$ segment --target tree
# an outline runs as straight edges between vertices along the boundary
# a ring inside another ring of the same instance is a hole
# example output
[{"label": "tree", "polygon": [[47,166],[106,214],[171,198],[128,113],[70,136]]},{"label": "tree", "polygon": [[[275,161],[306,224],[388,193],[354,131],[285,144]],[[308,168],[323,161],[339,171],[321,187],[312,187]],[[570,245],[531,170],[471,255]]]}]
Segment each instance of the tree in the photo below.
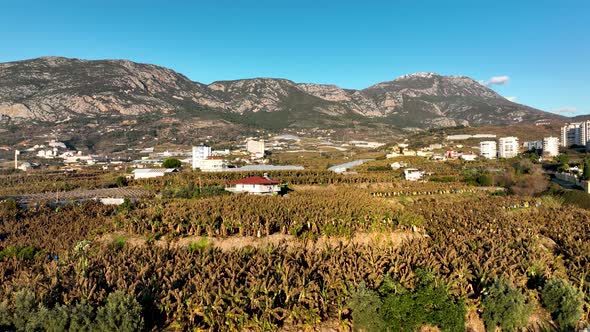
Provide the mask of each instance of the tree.
[{"label": "tree", "polygon": [[555,157],[556,162],[562,165],[568,163],[570,159],[569,156],[565,155],[566,154],[562,154]]},{"label": "tree", "polygon": [[122,176],[118,176],[115,181],[115,185],[118,187],[123,187],[127,186],[128,183],[126,178]]},{"label": "tree", "polygon": [[552,316],[562,329],[570,328],[574,327],[581,317],[583,313],[583,293],[570,284],[568,281],[561,279],[551,279],[546,284],[541,293],[541,298],[544,305],[551,313]]},{"label": "tree", "polygon": [[181,167],[181,161],[175,158],[168,158],[163,162],[162,167],[167,168],[177,168]]}]

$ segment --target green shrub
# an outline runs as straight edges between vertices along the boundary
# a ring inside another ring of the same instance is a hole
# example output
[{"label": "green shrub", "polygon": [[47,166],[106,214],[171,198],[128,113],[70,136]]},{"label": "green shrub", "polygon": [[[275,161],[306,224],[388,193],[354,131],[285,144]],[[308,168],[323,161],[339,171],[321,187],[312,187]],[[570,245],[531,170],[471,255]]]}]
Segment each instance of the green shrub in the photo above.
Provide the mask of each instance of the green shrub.
[{"label": "green shrub", "polygon": [[411,226],[422,226],[425,222],[424,218],[423,216],[410,211],[402,211],[397,214],[396,218],[398,225]]},{"label": "green shrub", "polygon": [[127,238],[123,236],[118,236],[114,238],[111,245],[113,249],[118,250],[120,250],[124,248],[126,244],[127,240]]},{"label": "green shrub", "polygon": [[378,293],[367,288],[364,282],[363,282],[352,292],[351,297],[348,303],[349,308],[352,309],[353,327],[353,331],[387,331],[385,323],[381,317],[380,310],[382,303]]},{"label": "green shrub", "polygon": [[203,237],[196,242],[193,242],[189,243],[188,247],[188,251],[191,252],[201,252],[208,248],[210,246],[206,238]]},{"label": "green shrub", "polygon": [[9,246],[0,251],[0,260],[15,257],[20,260],[30,260],[34,259],[39,252],[39,250],[34,247],[30,246]]},{"label": "green shrub", "polygon": [[120,291],[109,294],[105,306],[98,309],[98,315],[94,316],[94,308],[84,300],[75,304],[63,305],[58,304],[51,309],[47,308],[38,300],[33,292],[27,289],[23,289],[12,294],[10,298],[0,303],[0,331],[69,331],[73,332],[104,331],[140,331],[143,327],[142,308],[133,297]]},{"label": "green shrub", "polygon": [[[390,331],[413,331],[426,324],[438,327],[443,331],[458,331],[465,330],[465,320],[466,312],[464,300],[455,300],[448,293],[446,287],[442,286],[437,286],[437,279],[435,275],[428,271],[418,269],[416,273],[418,279],[416,289],[412,292],[407,291],[398,286],[394,287],[395,291],[389,293],[383,301],[382,309],[382,315]],[[391,288],[391,283],[384,283],[383,287]]]},{"label": "green shrub", "polygon": [[504,331],[513,331],[520,327],[524,327],[528,323],[528,318],[532,310],[532,306],[526,303],[524,295],[517,289],[513,287],[505,281],[501,280],[496,280],[494,284],[489,288],[487,296],[486,295],[482,302],[483,313],[482,317],[487,331],[495,331],[496,327],[500,327]]},{"label": "green shrub", "polygon": [[36,301],[35,294],[31,291],[27,289],[23,289],[14,293],[14,308],[12,318],[12,324],[18,331],[22,331],[26,330],[30,322],[33,323],[34,318],[37,306]]},{"label": "green shrub", "polygon": [[117,177],[115,181],[115,185],[118,187],[124,187],[128,185],[128,181],[127,181],[126,177],[120,176],[118,177]]},{"label": "green shrub", "polygon": [[465,330],[465,320],[466,312],[464,300],[456,300],[449,295],[445,286],[436,286],[438,280],[435,275],[427,271],[417,271],[417,288],[412,291],[406,289],[400,284],[386,277],[377,292],[367,289],[364,283],[360,284],[356,291],[352,295],[349,306],[352,310],[353,321],[355,330],[374,331],[414,331],[426,324],[438,327],[443,331],[458,331]]},{"label": "green shrub", "polygon": [[546,284],[542,290],[541,297],[543,304],[551,314],[553,318],[559,325],[562,329],[574,327],[575,325],[580,319],[583,313],[584,296],[582,292],[571,285],[568,281],[561,279],[551,279]]},{"label": "green shrub", "polygon": [[123,203],[118,206],[117,209],[118,212],[130,212],[135,206],[134,202],[132,201],[128,198],[124,198],[124,199]]},{"label": "green shrub", "polygon": [[128,332],[142,330],[143,327],[142,308],[133,296],[128,295],[121,291],[116,291],[108,295],[106,305],[98,309],[95,326],[97,331],[109,332],[112,331]]},{"label": "green shrub", "polygon": [[481,186],[493,186],[494,184],[494,180],[492,176],[492,175],[484,173],[484,174],[479,175],[476,181]]}]

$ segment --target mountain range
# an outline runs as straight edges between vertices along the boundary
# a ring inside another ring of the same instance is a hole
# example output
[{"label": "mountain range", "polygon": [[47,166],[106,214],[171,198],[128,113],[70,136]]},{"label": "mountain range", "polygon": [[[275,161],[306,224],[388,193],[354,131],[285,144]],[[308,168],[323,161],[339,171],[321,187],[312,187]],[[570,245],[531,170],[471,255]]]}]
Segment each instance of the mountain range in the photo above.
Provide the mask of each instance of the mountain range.
[{"label": "mountain range", "polygon": [[[100,120],[113,124],[131,121],[143,125],[145,130],[168,131],[167,125],[179,124],[184,128],[201,128],[206,132],[208,127],[232,128],[237,132],[246,127],[279,130],[287,128],[390,128],[394,130],[415,130],[439,127],[497,125],[508,125],[531,122],[543,119],[554,121],[567,121],[565,117],[512,102],[475,80],[465,76],[445,76],[433,73],[419,73],[402,76],[391,81],[379,83],[361,90],[346,89],[333,85],[294,82],[286,79],[258,78],[214,82],[210,84],[195,82],[170,69],[154,65],[137,63],[126,60],[83,60],[58,57],[44,57],[35,59],[0,64],[0,121],[4,126],[45,128],[70,123],[74,126]],[[150,125],[158,127],[148,129]]]}]

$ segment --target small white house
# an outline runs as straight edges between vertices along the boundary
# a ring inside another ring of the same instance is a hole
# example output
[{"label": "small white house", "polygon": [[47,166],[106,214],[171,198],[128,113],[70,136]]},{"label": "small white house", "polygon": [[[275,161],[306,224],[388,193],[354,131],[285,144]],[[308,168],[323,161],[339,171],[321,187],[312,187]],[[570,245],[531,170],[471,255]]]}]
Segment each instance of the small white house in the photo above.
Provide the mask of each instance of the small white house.
[{"label": "small white house", "polygon": [[397,170],[398,169],[407,167],[407,163],[403,162],[395,162],[391,164],[390,165],[393,170]]},{"label": "small white house", "polygon": [[467,161],[474,161],[477,157],[478,156],[472,153],[462,153],[460,156],[461,159]]},{"label": "small white house", "polygon": [[267,176],[252,176],[243,179],[234,181],[229,183],[225,188],[225,190],[235,193],[245,193],[258,195],[271,194],[281,192],[279,187],[280,181],[271,179]]},{"label": "small white house", "polygon": [[167,168],[159,168],[155,169],[137,169],[133,170],[133,175],[134,179],[143,179],[148,178],[161,177],[165,175],[170,173],[174,173],[178,172],[178,170],[173,168],[165,169]]},{"label": "small white house", "polygon": [[404,174],[405,180],[411,181],[415,181],[419,180],[423,177],[424,173],[425,172],[415,168],[408,168],[404,170]]}]

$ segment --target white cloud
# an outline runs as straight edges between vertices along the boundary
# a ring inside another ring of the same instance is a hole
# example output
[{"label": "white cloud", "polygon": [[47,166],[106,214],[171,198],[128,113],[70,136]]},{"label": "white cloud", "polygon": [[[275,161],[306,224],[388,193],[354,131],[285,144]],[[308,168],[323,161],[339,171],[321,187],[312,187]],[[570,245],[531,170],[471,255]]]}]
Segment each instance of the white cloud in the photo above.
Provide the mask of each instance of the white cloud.
[{"label": "white cloud", "polygon": [[573,114],[577,113],[577,108],[573,107],[561,107],[552,110],[553,113],[564,114]]},{"label": "white cloud", "polygon": [[485,83],[486,86],[495,85],[503,85],[507,83],[510,79],[510,77],[508,76],[495,76],[493,77],[492,77],[487,81]]},{"label": "white cloud", "polygon": [[512,102],[516,102],[517,101],[517,97],[513,96],[505,96],[504,98]]}]

